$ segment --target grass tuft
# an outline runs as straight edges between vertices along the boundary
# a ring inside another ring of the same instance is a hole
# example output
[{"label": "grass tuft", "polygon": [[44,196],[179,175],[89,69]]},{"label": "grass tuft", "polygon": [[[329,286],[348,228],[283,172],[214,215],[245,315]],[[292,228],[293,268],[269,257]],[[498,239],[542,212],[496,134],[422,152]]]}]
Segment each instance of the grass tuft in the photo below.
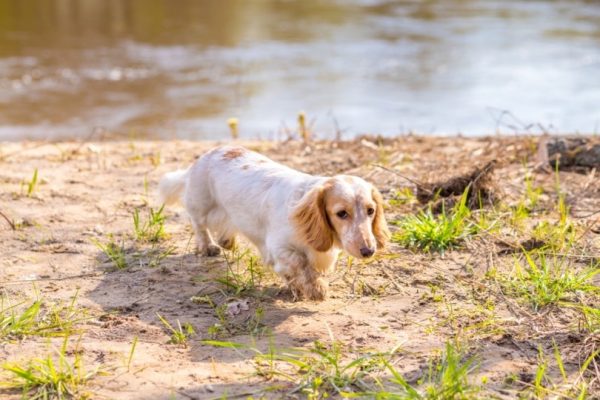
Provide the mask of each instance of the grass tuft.
[{"label": "grass tuft", "polygon": [[293,382],[297,385],[292,391],[302,393],[304,398],[312,400],[329,398],[333,396],[350,397],[361,397],[376,389],[374,374],[383,371],[384,367],[381,360],[389,358],[396,350],[386,353],[369,353],[362,355],[356,355],[351,353],[349,348],[341,342],[333,340],[330,344],[317,341],[308,349],[277,349],[271,344],[265,353],[256,348],[232,342],[211,340],[206,340],[204,344],[237,350],[249,350],[255,353],[254,362],[257,375],[269,380],[276,377]]},{"label": "grass tuft", "polygon": [[99,369],[86,371],[83,366],[81,357],[76,350],[73,362],[67,360],[66,340],[60,350],[56,352],[56,356],[49,355],[44,358],[33,358],[24,364],[14,363],[5,363],[0,367],[10,375],[7,380],[0,381],[0,386],[10,389],[21,391],[23,399],[38,400],[54,399],[58,400],[78,398],[91,398],[90,394],[83,391],[89,380],[99,373]]},{"label": "grass tuft", "polygon": [[581,271],[577,271],[572,263],[565,257],[554,256],[549,259],[544,253],[535,254],[531,252],[523,251],[525,263],[516,258],[514,269],[508,276],[500,277],[500,283],[511,293],[523,299],[536,310],[548,305],[569,299],[572,294],[589,292],[598,293],[600,287],[596,286],[591,282],[592,278],[600,272],[600,268],[594,265],[588,267]]},{"label": "grass tuft", "polygon": [[144,242],[156,243],[165,238],[166,234],[164,229],[165,217],[163,213],[164,209],[164,205],[156,211],[151,208],[149,209],[148,218],[143,222],[140,217],[139,209],[135,209],[133,214],[134,234],[137,241]]},{"label": "grass tuft", "polygon": [[55,305],[40,299],[34,301],[30,303],[24,302],[12,305],[11,306],[7,297],[0,297],[0,341],[5,340],[21,339],[28,336],[68,336],[76,331],[75,326],[88,318],[83,311],[75,306],[77,295],[75,295],[70,303],[66,305],[59,303]]},{"label": "grass tuft", "polygon": [[26,186],[26,196],[30,198],[33,194],[37,186],[38,182],[38,169],[36,168],[35,167],[32,178],[28,181],[24,181],[21,186],[21,190],[23,189],[23,185]]},{"label": "grass tuft", "polygon": [[92,243],[102,251],[110,261],[112,261],[115,267],[120,270],[128,268],[128,263],[126,257],[126,253],[125,246],[123,241],[119,244],[115,241],[113,235],[108,235],[109,241],[106,243],[102,243],[95,239],[91,239]]},{"label": "grass tuft", "polygon": [[375,394],[376,399],[421,400],[472,400],[480,398],[477,394],[481,391],[481,387],[469,382],[469,374],[474,371],[475,367],[473,358],[466,359],[454,345],[447,343],[445,350],[437,362],[430,362],[426,376],[419,381],[419,387],[411,386],[396,370],[388,361],[384,360],[387,369],[392,375],[391,382],[400,387],[400,392],[394,391],[381,391]]},{"label": "grass tuft", "polygon": [[177,320],[177,328],[174,328],[167,320],[157,313],[158,318],[169,331],[171,334],[170,339],[168,343],[178,345],[187,346],[188,339],[196,333],[192,325],[188,323],[181,324],[179,320]]},{"label": "grass tuft", "polygon": [[393,241],[410,248],[417,248],[426,252],[440,252],[457,247],[468,237],[472,235],[477,231],[477,227],[469,218],[471,213],[466,204],[467,198],[466,193],[461,197],[461,201],[449,212],[444,211],[438,215],[434,215],[431,210],[423,211],[416,215],[410,215],[397,222],[400,228],[392,237]]},{"label": "grass tuft", "polygon": [[260,258],[247,249],[241,252],[239,248],[235,248],[230,254],[224,253],[225,261],[227,265],[227,271],[225,275],[214,280],[224,286],[227,294],[234,296],[238,296],[242,294],[256,294],[258,288],[267,274],[260,261]]}]

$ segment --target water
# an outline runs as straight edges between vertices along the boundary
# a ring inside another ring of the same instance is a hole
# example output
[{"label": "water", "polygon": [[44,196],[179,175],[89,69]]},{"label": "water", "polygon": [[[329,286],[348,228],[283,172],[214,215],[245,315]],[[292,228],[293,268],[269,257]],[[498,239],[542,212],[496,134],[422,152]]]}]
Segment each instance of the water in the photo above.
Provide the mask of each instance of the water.
[{"label": "water", "polygon": [[481,135],[500,132],[596,132],[600,123],[600,1],[523,1],[445,0],[433,1],[321,0],[283,1],[259,0],[84,0],[0,0],[0,140],[82,138],[102,129],[120,136],[205,139],[227,137],[227,118],[237,116],[242,137],[281,138],[295,131],[298,111],[304,110],[317,135],[326,139],[340,133],[346,138],[365,133],[392,135],[408,133]]}]

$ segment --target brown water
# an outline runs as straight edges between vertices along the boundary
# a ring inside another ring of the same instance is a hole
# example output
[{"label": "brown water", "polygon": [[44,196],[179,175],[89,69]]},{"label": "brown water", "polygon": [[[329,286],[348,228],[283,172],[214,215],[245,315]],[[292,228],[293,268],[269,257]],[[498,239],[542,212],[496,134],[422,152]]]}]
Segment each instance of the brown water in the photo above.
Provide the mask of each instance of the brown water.
[{"label": "brown water", "polygon": [[600,121],[600,1],[495,1],[473,0],[405,1],[349,0],[330,1],[212,0],[195,1],[173,0],[0,0],[0,139],[85,137],[101,128],[123,136],[202,138],[217,138],[227,136],[227,117],[239,117],[241,135],[247,137],[277,138],[295,130],[297,112],[305,110],[318,136],[332,138],[339,129],[347,137],[363,133],[399,134],[412,131],[425,134],[481,134],[520,131],[595,131]]}]

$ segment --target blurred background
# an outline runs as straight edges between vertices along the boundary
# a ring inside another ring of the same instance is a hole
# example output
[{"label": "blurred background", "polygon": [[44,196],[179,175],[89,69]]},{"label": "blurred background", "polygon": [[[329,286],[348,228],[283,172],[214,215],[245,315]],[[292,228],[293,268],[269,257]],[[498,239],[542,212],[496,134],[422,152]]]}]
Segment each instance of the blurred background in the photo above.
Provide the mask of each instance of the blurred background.
[{"label": "blurred background", "polygon": [[304,110],[315,134],[320,138],[351,137],[361,134],[453,134],[478,135],[500,133],[580,132],[595,133],[600,125],[600,1],[439,0],[435,1],[321,0],[282,1],[257,0],[0,0],[0,140],[86,138],[96,132],[108,132],[117,137],[216,139],[228,136],[227,118],[237,117],[242,138],[282,139],[296,130],[298,111]]}]

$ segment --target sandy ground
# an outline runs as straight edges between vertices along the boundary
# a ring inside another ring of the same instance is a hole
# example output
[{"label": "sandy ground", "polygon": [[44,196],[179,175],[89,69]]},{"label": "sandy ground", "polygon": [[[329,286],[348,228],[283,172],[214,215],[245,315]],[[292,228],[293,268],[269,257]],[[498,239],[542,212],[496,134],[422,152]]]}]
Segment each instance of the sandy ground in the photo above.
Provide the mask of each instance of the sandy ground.
[{"label": "sandy ground", "polygon": [[[156,208],[155,189],[163,173],[186,166],[217,143],[173,141],[167,142],[137,142],[52,143],[0,143],[0,211],[19,225],[14,231],[4,219],[0,219],[0,290],[13,300],[34,298],[36,291],[47,301],[70,300],[77,292],[77,304],[92,317],[80,324],[81,332],[70,337],[89,368],[101,367],[105,373],[91,381],[87,389],[94,398],[144,399],[205,399],[229,397],[303,398],[292,383],[279,378],[268,381],[256,375],[251,353],[203,345],[201,340],[210,338],[209,328],[219,321],[210,304],[193,302],[191,297],[209,295],[218,306],[234,299],[248,299],[250,309],[232,318],[231,332],[222,332],[218,339],[250,344],[265,350],[271,340],[278,347],[304,347],[318,340],[329,343],[332,336],[346,345],[350,355],[373,349],[382,351],[401,346],[393,362],[413,382],[427,370],[428,360],[450,340],[460,337],[479,362],[472,379],[487,381],[482,397],[513,398],[530,383],[537,368],[539,348],[551,356],[553,339],[564,353],[567,373],[574,374],[581,360],[586,333],[582,331],[579,313],[563,308],[548,308],[536,313],[511,298],[484,277],[491,268],[511,268],[516,255],[501,251],[525,238],[511,231],[479,236],[458,249],[441,255],[410,250],[392,243],[385,254],[368,263],[351,262],[343,255],[331,280],[331,297],[324,302],[294,301],[278,279],[267,272],[254,291],[235,296],[214,280],[227,274],[227,263],[223,257],[207,258],[195,255],[190,244],[191,229],[182,208],[172,207],[165,210],[167,238],[156,245],[134,241],[132,215],[137,207],[145,218],[148,207]],[[398,191],[415,185],[397,174],[376,166],[383,165],[419,182],[443,178],[497,158],[498,165],[494,173],[504,204],[513,204],[524,194],[523,176],[535,168],[535,138],[483,138],[479,139],[403,137],[378,141],[372,138],[340,143],[250,142],[243,144],[287,165],[312,173],[330,175],[343,172],[364,177],[379,187],[388,202]],[[600,200],[600,182],[592,174],[559,173],[575,223],[593,228]],[[0,359],[17,361],[46,354],[63,340],[33,337],[17,341],[0,341]],[[106,242],[111,235],[126,248],[129,267],[118,271],[93,242]],[[192,324],[196,332],[185,346],[168,344],[169,335],[156,313],[173,323],[177,320]],[[553,173],[534,172],[534,181],[545,189],[541,201],[549,206],[555,202]],[[391,222],[422,207],[414,202],[394,203],[387,207],[387,219]],[[592,228],[585,230],[579,245],[588,254],[597,254],[598,239]],[[28,197],[26,184],[37,167],[40,182]],[[258,310],[263,310],[259,328],[249,333],[247,327]],[[4,391],[1,398],[20,398],[20,393]],[[138,342],[128,369],[128,356],[136,337]],[[488,303],[494,303],[492,318],[483,311]],[[484,320],[495,320],[491,329],[479,323]],[[516,376],[521,383],[508,383],[508,376]]]}]

